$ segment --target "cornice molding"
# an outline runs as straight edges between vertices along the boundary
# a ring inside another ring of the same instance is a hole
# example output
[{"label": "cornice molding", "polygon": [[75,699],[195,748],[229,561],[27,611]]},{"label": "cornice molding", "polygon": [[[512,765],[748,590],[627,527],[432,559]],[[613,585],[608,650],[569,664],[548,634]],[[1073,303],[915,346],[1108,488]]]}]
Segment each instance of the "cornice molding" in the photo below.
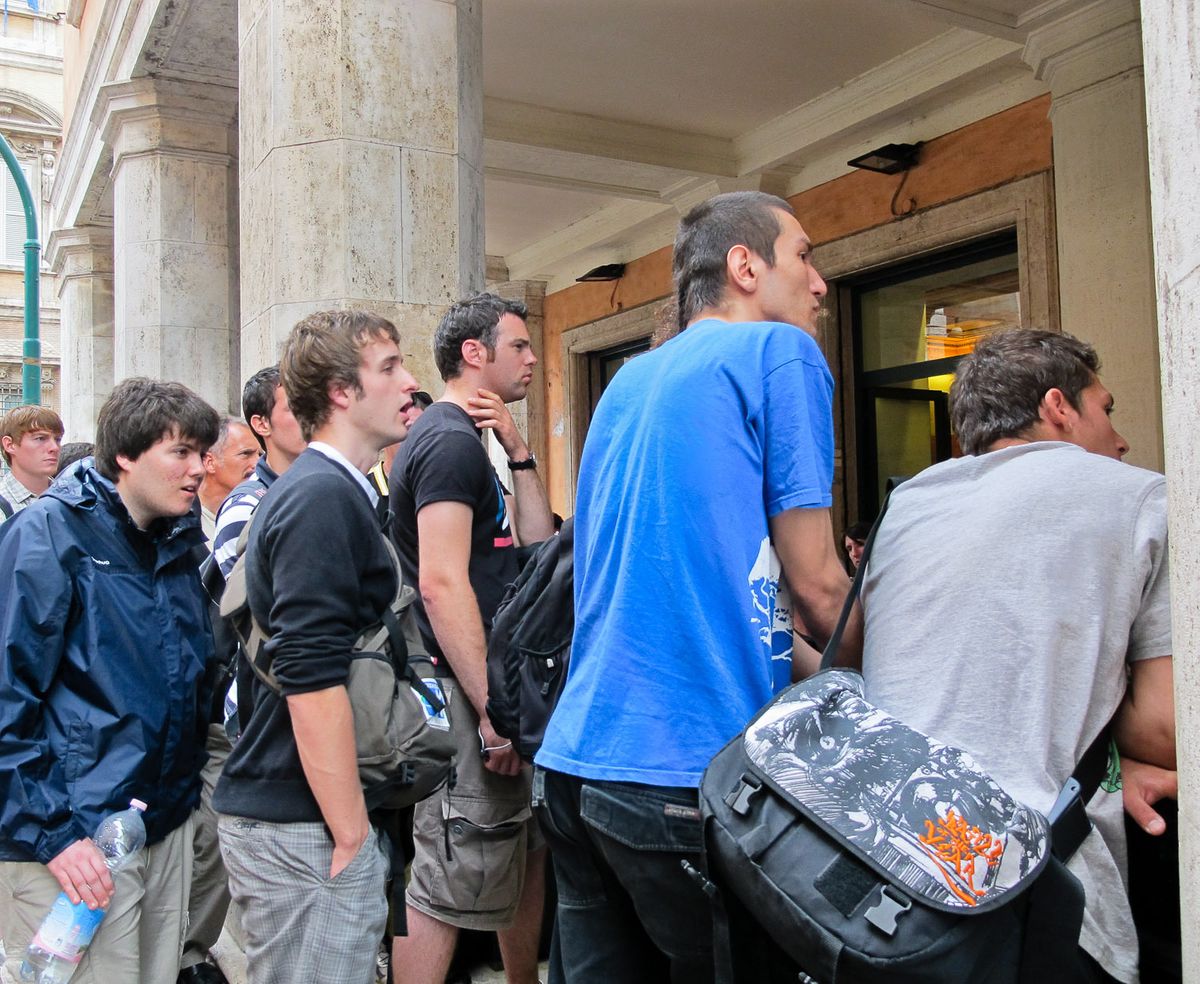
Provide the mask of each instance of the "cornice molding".
[{"label": "cornice molding", "polygon": [[63,58],[61,54],[51,54],[37,51],[5,47],[0,49],[0,67],[13,68],[22,70],[42,72],[61,75],[63,71]]},{"label": "cornice molding", "polygon": [[[93,107],[92,120],[102,141],[114,151],[113,169],[126,157],[150,151],[168,151],[190,156],[199,155],[205,159],[236,157],[237,90],[228,86],[142,77],[131,81],[110,83],[101,87]],[[143,122],[155,125],[138,128]]]},{"label": "cornice molding", "polygon": [[[62,124],[62,115],[60,111],[46,103],[27,93],[7,87],[0,87],[0,103],[10,104],[42,117],[46,126],[52,127],[57,135],[61,136]],[[17,129],[26,124],[26,121],[14,121],[9,128]],[[29,125],[36,126],[44,125],[30,121]]]},{"label": "cornice molding", "polygon": [[99,89],[105,81],[115,78],[122,52],[129,44],[145,0],[109,0],[103,7],[81,81],[74,112],[63,135],[63,152],[51,198],[54,225],[66,227],[73,226],[92,217],[84,213],[96,207],[103,196],[111,165],[111,151],[104,147],[92,116]]},{"label": "cornice molding", "polygon": [[498,180],[514,182],[525,185],[558,189],[634,201],[661,201],[661,194],[654,189],[625,185],[612,184],[521,169],[488,166],[484,168],[484,176]]},{"label": "cornice molding", "polygon": [[1139,67],[1142,63],[1140,16],[1137,0],[1096,0],[1083,6],[1074,8],[1030,32],[1022,53],[1022,60],[1032,68],[1036,77],[1047,82],[1056,100],[1101,81]]},{"label": "cornice molding", "polygon": [[692,173],[736,176],[737,165],[731,141],[727,139],[568,112],[485,96],[484,103],[484,139],[520,145],[541,147],[581,154],[589,157],[628,161]]},{"label": "cornice molding", "polygon": [[[667,214],[673,223],[677,222],[677,216],[671,206],[663,203],[637,202],[622,202],[603,208],[556,232],[528,246],[510,253],[504,257],[511,280],[548,279],[552,270],[561,270],[572,258],[576,258],[584,251],[613,236],[624,235],[646,222]],[[610,257],[606,262],[615,262],[627,258],[623,256]]]},{"label": "cornice molding", "polygon": [[60,275],[69,259],[77,258],[85,253],[100,257],[100,264],[93,263],[94,272],[112,272],[113,231],[111,227],[84,227],[84,228],[54,229],[47,238],[44,254],[47,265],[53,274]]},{"label": "cornice molding", "polygon": [[748,174],[775,166],[844,132],[895,114],[904,107],[961,83],[965,78],[1006,63],[1015,63],[1020,47],[1016,43],[953,28],[850,81],[736,138],[733,142],[739,174]]}]

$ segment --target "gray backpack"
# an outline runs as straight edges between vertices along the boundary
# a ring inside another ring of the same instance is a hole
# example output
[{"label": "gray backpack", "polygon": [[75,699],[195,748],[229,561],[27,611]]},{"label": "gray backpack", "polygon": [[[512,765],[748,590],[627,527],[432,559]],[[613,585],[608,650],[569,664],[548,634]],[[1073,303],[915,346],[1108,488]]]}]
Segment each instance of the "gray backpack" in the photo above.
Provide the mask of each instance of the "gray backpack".
[{"label": "gray backpack", "polygon": [[[364,630],[354,644],[346,686],[353,712],[358,766],[368,810],[405,808],[429,796],[447,781],[453,764],[454,742],[449,727],[448,711],[431,659],[421,639],[411,606],[416,592],[404,582],[393,545],[381,536],[397,575],[397,594],[379,622]],[[271,638],[252,616],[248,600],[246,572],[246,545],[254,516],[239,536],[236,563],[227,579],[219,610],[239,638],[242,654],[257,677],[279,697],[284,695],[273,673],[265,644]]]}]

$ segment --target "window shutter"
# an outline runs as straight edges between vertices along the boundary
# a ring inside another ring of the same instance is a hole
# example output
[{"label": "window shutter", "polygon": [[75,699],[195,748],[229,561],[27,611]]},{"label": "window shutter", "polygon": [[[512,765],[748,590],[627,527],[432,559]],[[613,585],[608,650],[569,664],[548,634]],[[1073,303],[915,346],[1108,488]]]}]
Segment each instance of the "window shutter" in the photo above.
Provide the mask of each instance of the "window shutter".
[{"label": "window shutter", "polygon": [[[25,221],[24,210],[19,191],[11,173],[6,166],[4,172],[4,206],[3,259],[6,263],[20,265],[24,263]],[[28,182],[31,168],[26,162],[19,164]]]}]

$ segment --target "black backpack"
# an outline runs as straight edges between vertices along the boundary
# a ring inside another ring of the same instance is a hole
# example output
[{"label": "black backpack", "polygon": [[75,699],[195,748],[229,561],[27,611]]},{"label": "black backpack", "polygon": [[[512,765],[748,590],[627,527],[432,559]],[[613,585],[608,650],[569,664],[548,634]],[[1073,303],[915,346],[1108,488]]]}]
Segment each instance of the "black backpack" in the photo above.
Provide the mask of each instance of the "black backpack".
[{"label": "black backpack", "polygon": [[541,745],[546,728],[565,682],[574,628],[573,519],[566,520],[559,533],[537,546],[517,579],[508,588],[494,618],[487,650],[488,699],[486,711],[497,733],[513,742],[519,754],[530,762]]}]

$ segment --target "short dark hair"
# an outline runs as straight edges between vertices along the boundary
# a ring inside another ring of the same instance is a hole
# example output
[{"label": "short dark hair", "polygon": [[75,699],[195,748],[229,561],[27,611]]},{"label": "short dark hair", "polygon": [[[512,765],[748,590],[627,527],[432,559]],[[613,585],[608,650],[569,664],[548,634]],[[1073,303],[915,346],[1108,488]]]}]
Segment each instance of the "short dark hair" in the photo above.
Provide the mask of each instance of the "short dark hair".
[{"label": "short dark hair", "polygon": [[174,433],[184,440],[197,442],[203,452],[217,440],[221,420],[216,411],[198,395],[180,383],[153,380],[142,377],[131,377],[117,384],[101,408],[98,416],[95,455],[96,468],[107,478],[115,482],[119,474],[118,455],[134,460],[166,435]]},{"label": "short dark hair", "polygon": [[93,454],[95,446],[92,442],[69,442],[61,446],[57,475],[60,475],[78,461]]},{"label": "short dark hair", "polygon": [[524,321],[528,318],[528,309],[524,303],[485,292],[456,302],[447,311],[437,326],[434,338],[434,353],[436,366],[443,380],[448,381],[461,374],[463,364],[462,346],[465,341],[473,339],[481,342],[494,357],[498,323],[505,314],[512,314]]},{"label": "short dark hair", "polygon": [[864,543],[869,535],[871,528],[871,524],[865,521],[857,521],[847,526],[843,534],[843,539],[847,538],[858,543]]},{"label": "short dark hair", "polygon": [[971,455],[983,454],[998,440],[1022,437],[1040,418],[1041,401],[1050,389],[1059,388],[1074,408],[1080,409],[1082,391],[1095,382],[1100,366],[1099,357],[1091,345],[1069,335],[1039,330],[1014,329],[998,332],[982,340],[959,365],[950,392],[951,419],[963,451]]},{"label": "short dark hair", "polygon": [[775,262],[774,244],[780,234],[779,211],[795,216],[792,207],[782,198],[762,192],[747,191],[721,194],[695,206],[681,221],[674,245],[673,272],[678,326],[682,330],[703,310],[720,302],[727,286],[726,259],[729,249],[742,244],[757,254],[773,267]]},{"label": "short dark hair", "polygon": [[279,365],[282,380],[292,412],[300,426],[303,438],[310,442],[315,431],[327,421],[332,411],[328,388],[332,385],[347,386],[362,395],[360,373],[363,347],[371,340],[389,340],[399,345],[400,336],[393,323],[379,315],[359,310],[334,309],[311,314],[296,324],[285,341]]},{"label": "short dark hair", "polygon": [[275,394],[281,379],[278,365],[273,365],[259,370],[247,380],[242,392],[242,408],[245,421],[252,431],[262,450],[266,451],[265,439],[253,429],[251,418],[256,415],[268,420],[273,412],[275,401]]},{"label": "short dark hair", "polygon": [[412,395],[412,402],[422,410],[428,409],[432,405],[433,399],[428,392],[417,390]]}]

